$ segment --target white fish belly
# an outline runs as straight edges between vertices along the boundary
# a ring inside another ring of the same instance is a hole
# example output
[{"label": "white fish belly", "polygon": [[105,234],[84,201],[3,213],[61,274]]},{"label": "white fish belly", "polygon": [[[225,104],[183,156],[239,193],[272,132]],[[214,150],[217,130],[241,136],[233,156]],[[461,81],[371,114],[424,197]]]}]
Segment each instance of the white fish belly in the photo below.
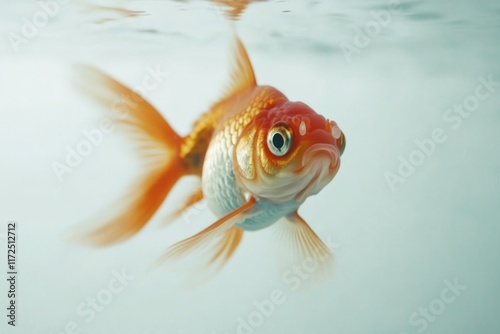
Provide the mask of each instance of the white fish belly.
[{"label": "white fish belly", "polygon": [[224,140],[223,133],[217,133],[213,139],[207,150],[203,167],[202,178],[202,189],[204,197],[210,209],[216,216],[221,217],[231,212],[244,204],[246,201],[243,189],[238,186],[234,172],[232,160],[232,154],[234,149],[234,145]]}]

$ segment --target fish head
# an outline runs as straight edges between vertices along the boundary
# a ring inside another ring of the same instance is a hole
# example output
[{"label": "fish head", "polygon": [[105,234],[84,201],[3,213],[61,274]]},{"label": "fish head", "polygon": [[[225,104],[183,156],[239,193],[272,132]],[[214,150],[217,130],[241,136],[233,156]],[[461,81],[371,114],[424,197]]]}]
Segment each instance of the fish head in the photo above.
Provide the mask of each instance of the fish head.
[{"label": "fish head", "polygon": [[252,195],[277,203],[295,200],[301,203],[308,197],[317,193],[334,178],[340,166],[340,159],[345,147],[345,137],[336,123],[318,114],[303,102],[286,102],[268,110],[260,112],[253,121],[248,124],[237,141],[235,152],[235,173],[240,186]]}]

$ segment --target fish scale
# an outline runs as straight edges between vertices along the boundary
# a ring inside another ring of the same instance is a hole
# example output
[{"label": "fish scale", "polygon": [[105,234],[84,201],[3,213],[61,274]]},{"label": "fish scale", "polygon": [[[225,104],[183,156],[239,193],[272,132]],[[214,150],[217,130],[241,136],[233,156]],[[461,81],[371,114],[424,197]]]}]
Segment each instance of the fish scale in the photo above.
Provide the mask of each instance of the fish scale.
[{"label": "fish scale", "polygon": [[244,129],[254,118],[261,111],[266,110],[273,106],[277,103],[286,100],[283,94],[271,87],[265,86],[258,86],[253,88],[245,94],[241,94],[234,98],[233,101],[228,101],[228,111],[221,120],[221,126],[216,129],[208,147],[204,162],[202,176],[202,188],[205,199],[210,209],[218,216],[222,216],[241,206],[246,201],[245,196],[245,192],[237,183],[234,171],[234,163],[233,158],[236,141],[239,137]]}]

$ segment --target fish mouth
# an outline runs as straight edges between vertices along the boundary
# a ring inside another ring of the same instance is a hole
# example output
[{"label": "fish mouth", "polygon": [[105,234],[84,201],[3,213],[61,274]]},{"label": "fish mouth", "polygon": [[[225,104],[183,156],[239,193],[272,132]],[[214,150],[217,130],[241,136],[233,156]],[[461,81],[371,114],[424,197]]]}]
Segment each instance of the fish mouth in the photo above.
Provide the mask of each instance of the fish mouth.
[{"label": "fish mouth", "polygon": [[332,180],[340,166],[340,153],[338,148],[332,144],[318,143],[307,148],[294,169],[282,173],[278,175],[268,175],[262,170],[262,166],[259,165],[258,181],[245,181],[244,186],[247,191],[267,200],[276,203],[283,203],[292,200],[301,203],[309,196],[317,193],[328,183]]},{"label": "fish mouth", "polygon": [[313,159],[323,158],[319,160],[324,160],[325,157],[329,159],[329,168],[333,170],[337,167],[340,158],[340,154],[339,150],[335,145],[323,143],[318,143],[311,146],[304,152],[301,163],[301,168],[306,168],[310,163],[314,164]]},{"label": "fish mouth", "polygon": [[300,171],[304,175],[306,180],[304,188],[300,191],[296,197],[298,201],[303,201],[309,196],[318,193],[325,185],[331,181],[339,168],[340,156],[340,151],[336,146],[329,144],[321,143],[319,144],[314,144],[306,150],[303,156]]}]

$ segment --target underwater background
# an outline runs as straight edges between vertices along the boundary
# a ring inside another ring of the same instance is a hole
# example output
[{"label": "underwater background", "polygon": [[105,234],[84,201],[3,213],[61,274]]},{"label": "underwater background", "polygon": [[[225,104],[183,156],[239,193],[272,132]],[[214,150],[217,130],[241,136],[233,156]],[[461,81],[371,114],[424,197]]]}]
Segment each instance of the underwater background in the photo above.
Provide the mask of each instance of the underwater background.
[{"label": "underwater background", "polygon": [[[364,333],[498,333],[500,329],[500,95],[500,3],[496,1],[337,1],[94,1],[61,0],[35,1],[5,0],[0,3],[0,285],[0,333],[166,333],[170,334],[283,333],[347,334]],[[74,64],[91,64],[141,92],[181,135],[188,134],[195,119],[223,94],[229,80],[234,30],[247,48],[259,84],[268,84],[280,89],[291,101],[303,101],[319,113],[337,122],[348,140],[336,178],[301,207],[300,213],[335,255],[335,276],[327,282],[312,282],[313,268],[281,270],[273,228],[246,234],[232,259],[214,278],[195,288],[184,288],[174,277],[177,273],[165,267],[150,268],[170,245],[199,231],[217,219],[203,203],[195,207],[167,226],[168,214],[179,206],[196,184],[194,177],[181,180],[146,228],[128,241],[106,248],[88,248],[67,237],[103,209],[112,207],[138,178],[143,169],[129,138],[119,130],[109,132],[66,174],[57,176],[53,162],[64,163],[71,150],[76,150],[88,131],[98,128],[104,112],[71,85]],[[17,222],[17,326],[8,325],[7,223]]]}]

